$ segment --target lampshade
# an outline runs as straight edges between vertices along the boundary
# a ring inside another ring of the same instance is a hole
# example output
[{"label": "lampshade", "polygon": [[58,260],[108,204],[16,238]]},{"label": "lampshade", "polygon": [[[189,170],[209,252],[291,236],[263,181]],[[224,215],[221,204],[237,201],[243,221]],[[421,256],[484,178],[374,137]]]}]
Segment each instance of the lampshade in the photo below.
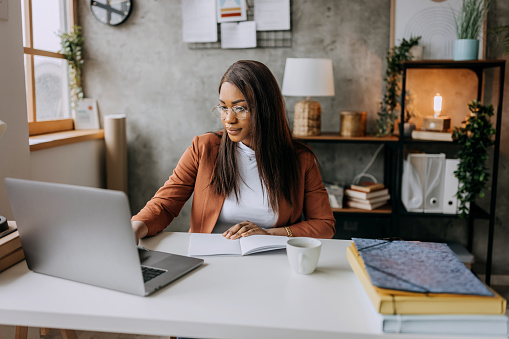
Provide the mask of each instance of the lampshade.
[{"label": "lampshade", "polygon": [[310,58],[287,58],[284,75],[282,89],[282,94],[286,96],[303,96],[307,97],[316,96],[335,96],[332,59]]}]

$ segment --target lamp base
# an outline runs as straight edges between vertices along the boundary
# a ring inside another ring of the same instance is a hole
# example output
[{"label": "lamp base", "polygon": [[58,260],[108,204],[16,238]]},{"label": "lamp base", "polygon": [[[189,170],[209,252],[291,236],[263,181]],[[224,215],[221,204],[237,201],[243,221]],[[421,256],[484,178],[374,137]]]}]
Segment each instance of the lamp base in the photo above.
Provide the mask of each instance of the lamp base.
[{"label": "lamp base", "polygon": [[294,123],[293,134],[297,136],[306,136],[321,135],[321,107],[318,101],[310,100],[301,100],[295,104],[294,115]]},{"label": "lamp base", "polygon": [[423,124],[422,129],[432,131],[446,131],[450,129],[451,127],[451,118],[446,116],[435,117],[433,116],[428,116],[423,118]]}]

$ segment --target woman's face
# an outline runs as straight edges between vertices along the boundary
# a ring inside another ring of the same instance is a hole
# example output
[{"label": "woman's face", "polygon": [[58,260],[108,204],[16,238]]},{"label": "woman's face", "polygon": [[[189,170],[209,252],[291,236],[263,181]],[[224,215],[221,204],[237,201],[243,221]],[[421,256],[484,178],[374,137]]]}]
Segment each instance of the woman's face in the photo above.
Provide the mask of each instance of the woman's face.
[{"label": "woman's face", "polygon": [[221,86],[219,97],[219,105],[228,108],[227,114],[225,118],[222,122],[230,138],[234,142],[242,142],[251,148],[251,129],[250,116],[251,112],[248,112],[246,118],[241,120],[237,118],[231,109],[234,106],[240,106],[246,109],[248,108],[246,99],[238,88],[229,82],[224,82]]}]

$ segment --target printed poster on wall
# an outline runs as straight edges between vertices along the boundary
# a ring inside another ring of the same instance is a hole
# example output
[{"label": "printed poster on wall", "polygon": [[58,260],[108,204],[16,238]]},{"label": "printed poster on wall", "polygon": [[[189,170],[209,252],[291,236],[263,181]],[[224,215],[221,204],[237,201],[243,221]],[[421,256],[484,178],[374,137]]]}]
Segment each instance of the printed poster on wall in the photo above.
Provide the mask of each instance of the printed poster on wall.
[{"label": "printed poster on wall", "polygon": [[226,22],[244,21],[247,20],[247,8],[245,0],[217,0],[217,20],[219,23]]},{"label": "printed poster on wall", "polygon": [[216,6],[216,0],[187,0],[182,2],[182,22],[183,42],[215,42],[218,40],[216,16],[215,12]]}]

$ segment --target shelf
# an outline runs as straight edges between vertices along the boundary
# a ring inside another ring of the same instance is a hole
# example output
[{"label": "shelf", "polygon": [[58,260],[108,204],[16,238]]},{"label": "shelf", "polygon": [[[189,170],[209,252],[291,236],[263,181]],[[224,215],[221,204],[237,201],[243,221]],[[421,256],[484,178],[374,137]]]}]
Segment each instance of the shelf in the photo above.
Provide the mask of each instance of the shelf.
[{"label": "shelf", "polygon": [[381,207],[374,210],[367,210],[348,207],[342,208],[343,209],[334,208],[332,209],[334,213],[352,213],[370,214],[377,215],[386,214],[390,216],[392,212],[392,209],[390,205],[385,205]]},{"label": "shelf", "polygon": [[421,69],[425,68],[444,69],[483,69],[488,68],[499,67],[505,65],[505,60],[471,60],[465,61],[443,60],[420,60],[416,61],[404,61],[403,66],[408,69],[417,68]]},{"label": "shelf", "polygon": [[454,141],[434,140],[412,139],[414,138],[405,138],[403,139],[405,144],[432,144],[430,143],[437,144],[443,144],[454,145],[458,145],[458,143]]},{"label": "shelf", "polygon": [[[401,216],[419,217],[442,218],[462,218],[457,214],[434,213],[416,212],[408,212],[403,205],[401,208]],[[470,216],[474,219],[479,219],[490,220],[490,214],[476,204],[472,204],[470,211]],[[469,217],[465,218],[466,219]]]},{"label": "shelf", "polygon": [[389,136],[379,137],[372,135],[373,136],[355,137],[346,137],[340,136],[340,134],[336,132],[325,132],[320,135],[316,136],[294,136],[294,138],[301,141],[322,142],[330,142],[357,143],[378,143],[397,142],[398,138],[395,136]]},{"label": "shelf", "polygon": [[[498,86],[488,87],[493,93],[492,101],[497,101],[497,107],[495,115],[496,123],[496,132],[494,142],[494,149],[491,168],[491,192],[489,213],[479,207],[475,203],[471,203],[470,214],[466,219],[468,227],[467,243],[470,250],[473,246],[474,232],[474,220],[481,219],[488,221],[488,227],[486,257],[486,284],[490,285],[492,265],[495,224],[495,215],[497,196],[497,186],[499,162],[501,124],[504,88],[504,77],[506,60],[471,60],[465,61],[443,60],[421,60],[417,61],[406,61],[402,63],[402,77],[400,101],[400,119],[403,120],[405,109],[405,98],[407,71],[414,69],[465,69],[474,72],[477,77],[477,100],[482,101],[486,88],[486,69],[499,68],[493,74],[494,80],[498,71]],[[454,215],[438,213],[415,213],[407,212],[400,200],[402,182],[400,175],[403,171],[403,160],[401,156],[397,161],[398,173],[396,180],[397,189],[393,193],[393,198],[398,204],[393,220],[395,225],[401,226],[400,217],[460,218],[459,215]],[[418,140],[404,138],[399,140],[397,152],[402,155],[406,144],[417,144],[458,145],[458,142]],[[496,92],[496,87],[498,87],[498,96]]]}]

